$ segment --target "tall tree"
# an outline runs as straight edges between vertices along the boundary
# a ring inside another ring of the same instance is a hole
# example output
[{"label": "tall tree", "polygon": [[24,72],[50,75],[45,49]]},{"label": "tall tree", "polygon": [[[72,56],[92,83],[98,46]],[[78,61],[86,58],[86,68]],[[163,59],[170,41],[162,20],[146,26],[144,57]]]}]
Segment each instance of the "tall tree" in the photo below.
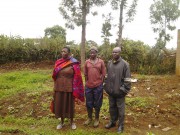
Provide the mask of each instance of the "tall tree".
[{"label": "tall tree", "polygon": [[[113,10],[119,10],[119,21],[118,28],[119,26],[118,35],[117,45],[120,47],[122,46],[122,36],[124,24],[123,19],[125,18],[125,14],[124,16],[125,13],[127,18],[126,17],[125,22],[130,22],[134,20],[134,17],[136,13],[137,1],[139,0],[130,0],[133,2],[129,5],[131,6],[128,6],[128,0],[110,0],[111,2],[111,3]],[[125,9],[127,11],[124,13]]]},{"label": "tall tree", "polygon": [[158,34],[158,37],[156,38],[157,42],[156,43],[156,47],[159,49],[164,49],[166,45],[166,43],[172,39],[171,34],[170,36],[169,32],[175,30],[176,28],[174,24],[173,23],[179,18],[180,14],[179,3],[180,1],[178,0],[154,0],[154,3],[151,5],[150,10],[150,19],[151,23],[153,26],[153,31]]},{"label": "tall tree", "polygon": [[[91,8],[95,6],[102,6],[106,4],[107,0],[62,0],[59,9],[61,14],[66,21],[66,27],[69,28],[74,29],[75,25],[77,26],[81,26],[82,27],[81,44],[81,68],[83,72],[84,70],[85,56],[85,52],[86,34],[87,16],[90,12]],[[98,13],[94,12],[93,15],[97,14]]]},{"label": "tall tree", "polygon": [[102,33],[101,31],[102,35],[101,37],[104,39],[104,44],[109,44],[109,37],[113,35],[110,33],[111,27],[111,22],[113,19],[111,15],[111,14],[110,12],[107,16],[103,14],[103,18],[105,18],[104,23],[102,25]]},{"label": "tall tree", "polygon": [[[44,33],[45,37],[43,41],[44,42],[52,42],[55,53],[55,58],[57,59],[59,55],[59,51],[61,48],[66,42],[66,30],[62,27],[58,25],[54,25],[53,27],[49,27],[44,30],[45,34]],[[49,38],[48,40],[46,39]]]},{"label": "tall tree", "polygon": [[45,32],[45,36],[49,38],[55,38],[59,37],[64,40],[66,40],[66,30],[62,27],[58,25],[54,25],[56,26],[46,28],[44,31]]},{"label": "tall tree", "polygon": [[104,18],[104,23],[102,25],[102,29],[101,33],[102,33],[101,37],[103,38],[103,43],[100,48],[100,52],[99,55],[103,60],[104,58],[104,60],[106,64],[108,60],[111,59],[109,56],[112,56],[107,54],[111,54],[112,50],[110,44],[109,37],[112,36],[111,32],[110,32],[112,27],[111,22],[113,20],[113,16],[112,18],[111,13],[110,13],[106,15],[104,13],[102,17]]}]

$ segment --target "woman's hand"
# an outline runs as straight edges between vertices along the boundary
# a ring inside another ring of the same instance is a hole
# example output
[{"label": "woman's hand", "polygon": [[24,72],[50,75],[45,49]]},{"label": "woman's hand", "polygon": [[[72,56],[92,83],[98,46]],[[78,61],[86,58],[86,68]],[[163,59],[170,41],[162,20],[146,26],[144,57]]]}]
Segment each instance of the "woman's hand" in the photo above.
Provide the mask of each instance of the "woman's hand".
[{"label": "woman's hand", "polygon": [[79,105],[83,103],[78,99],[76,98],[74,99],[75,103],[77,103]]}]

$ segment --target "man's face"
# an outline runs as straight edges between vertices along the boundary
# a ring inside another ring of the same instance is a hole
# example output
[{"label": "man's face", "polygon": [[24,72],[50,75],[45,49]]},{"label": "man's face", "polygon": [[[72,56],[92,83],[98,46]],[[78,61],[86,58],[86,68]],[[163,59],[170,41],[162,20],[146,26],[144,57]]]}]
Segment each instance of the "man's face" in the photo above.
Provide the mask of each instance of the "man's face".
[{"label": "man's face", "polygon": [[97,51],[93,50],[90,50],[90,58],[94,59],[94,57],[95,59],[97,55]]},{"label": "man's face", "polygon": [[120,50],[115,48],[114,47],[112,54],[114,60],[115,60],[119,59],[120,55]]}]

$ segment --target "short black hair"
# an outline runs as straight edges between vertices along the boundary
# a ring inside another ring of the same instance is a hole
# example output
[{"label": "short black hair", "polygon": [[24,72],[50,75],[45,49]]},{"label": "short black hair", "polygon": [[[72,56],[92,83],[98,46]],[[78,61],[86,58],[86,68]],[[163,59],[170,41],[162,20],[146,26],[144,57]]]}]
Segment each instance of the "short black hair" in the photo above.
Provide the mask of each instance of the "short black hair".
[{"label": "short black hair", "polygon": [[71,52],[69,47],[65,46],[64,48],[63,46],[63,49],[67,49],[69,54]]}]

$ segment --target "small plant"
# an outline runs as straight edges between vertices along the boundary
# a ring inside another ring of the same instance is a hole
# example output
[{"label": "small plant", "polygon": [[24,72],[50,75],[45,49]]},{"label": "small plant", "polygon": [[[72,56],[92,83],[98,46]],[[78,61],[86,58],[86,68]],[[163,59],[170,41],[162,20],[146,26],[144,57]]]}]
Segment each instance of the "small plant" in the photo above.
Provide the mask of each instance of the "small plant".
[{"label": "small plant", "polygon": [[136,97],[132,98],[127,98],[126,103],[128,106],[137,107],[135,108],[140,107],[148,107],[150,105],[150,101],[152,101],[152,98],[137,97]]},{"label": "small plant", "polygon": [[155,135],[155,134],[151,132],[147,132],[147,135]]},{"label": "small plant", "polygon": [[9,114],[13,114],[19,111],[17,110],[19,109],[14,108],[16,107],[10,106],[9,105],[8,110]]}]

